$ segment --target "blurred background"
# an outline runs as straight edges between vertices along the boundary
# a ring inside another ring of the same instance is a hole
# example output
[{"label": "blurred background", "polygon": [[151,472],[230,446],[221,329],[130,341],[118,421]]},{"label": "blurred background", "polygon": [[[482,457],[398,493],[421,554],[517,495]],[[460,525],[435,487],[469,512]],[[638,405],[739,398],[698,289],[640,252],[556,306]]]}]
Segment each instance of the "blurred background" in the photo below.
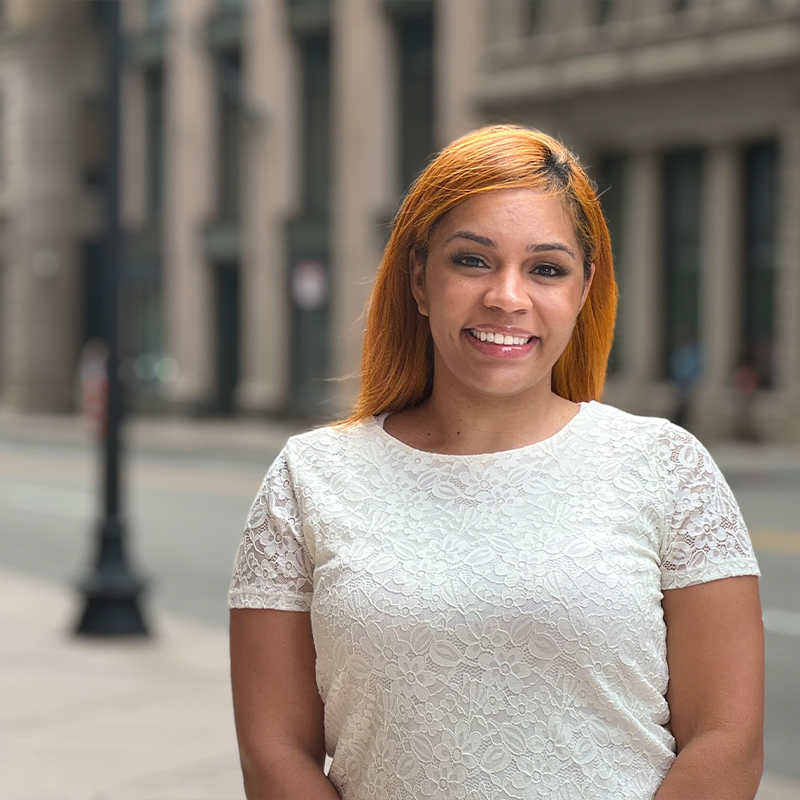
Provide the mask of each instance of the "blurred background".
[{"label": "blurred background", "polygon": [[[0,601],[0,680],[12,702],[0,738],[0,771],[11,777],[0,798],[241,797],[225,682],[225,593],[243,522],[262,475],[289,434],[346,412],[356,393],[364,306],[399,199],[436,150],[482,123],[517,122],[551,132],[578,153],[600,190],[614,245],[621,304],[605,400],[634,413],[669,416],[709,444],[740,500],[759,555],[768,637],[767,774],[760,798],[800,798],[800,504],[800,0],[5,0],[0,3]],[[122,239],[119,355],[127,415],[122,482],[131,569],[150,580],[142,596],[150,638],[139,644],[91,644],[70,638],[81,604],[74,580],[90,571],[100,507],[98,446],[105,393],[106,233],[109,103],[107,6],[118,2],[122,18],[120,198]]]}]

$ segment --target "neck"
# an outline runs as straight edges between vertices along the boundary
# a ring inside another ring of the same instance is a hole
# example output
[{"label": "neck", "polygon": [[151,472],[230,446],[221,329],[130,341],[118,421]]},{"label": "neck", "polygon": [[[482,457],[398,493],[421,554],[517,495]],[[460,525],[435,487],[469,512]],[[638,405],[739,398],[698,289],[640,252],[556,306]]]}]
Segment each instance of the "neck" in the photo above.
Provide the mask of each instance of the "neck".
[{"label": "neck", "polygon": [[497,397],[462,392],[456,393],[450,392],[435,383],[431,397],[420,408],[414,429],[419,438],[416,443],[423,448],[437,452],[456,454],[486,453],[519,448],[546,439],[558,432],[578,411],[577,405],[552,393],[549,387],[535,387],[523,396]]}]

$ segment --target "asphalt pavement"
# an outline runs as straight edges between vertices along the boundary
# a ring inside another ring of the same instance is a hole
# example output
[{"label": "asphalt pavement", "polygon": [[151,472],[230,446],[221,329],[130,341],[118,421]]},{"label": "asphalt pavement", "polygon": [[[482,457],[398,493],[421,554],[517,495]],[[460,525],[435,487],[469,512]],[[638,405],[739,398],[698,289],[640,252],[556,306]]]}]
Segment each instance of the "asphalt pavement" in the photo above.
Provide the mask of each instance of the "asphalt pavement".
[{"label": "asphalt pavement", "polygon": [[[131,476],[140,517],[149,508],[164,521],[147,546],[139,548],[143,563],[168,562],[171,589],[149,607],[154,635],[144,640],[113,641],[71,636],[79,610],[79,595],[63,575],[75,576],[87,553],[64,567],[95,509],[62,476],[84,485],[96,479],[95,452],[76,418],[0,416],[0,540],[0,580],[0,800],[233,800],[243,797],[232,719],[224,610],[219,601],[239,532],[236,523],[228,536],[198,540],[195,554],[188,537],[172,547],[163,533],[171,526],[196,527],[228,498],[231,506],[210,523],[211,529],[243,517],[261,475],[296,426],[252,421],[195,421],[163,419],[134,421],[125,433],[132,457]],[[755,448],[726,445],[711,449],[740,499],[745,514],[760,520],[752,533],[764,574],[772,576],[763,588],[768,646],[768,681],[781,689],[767,697],[767,747],[784,773],[766,772],[757,800],[800,800],[800,780],[793,770],[800,742],[800,684],[795,676],[800,658],[800,599],[794,589],[800,569],[800,527],[796,492],[800,485],[800,449],[785,447]],[[52,531],[22,529],[22,522],[32,516],[52,522]],[[221,565],[220,578],[202,572],[204,560]],[[175,502],[168,514],[158,505],[168,489]],[[181,569],[193,575],[194,586],[175,577]],[[63,479],[56,483],[46,472],[51,467]],[[18,535],[2,530],[13,523]],[[216,494],[203,506],[212,485]]]}]

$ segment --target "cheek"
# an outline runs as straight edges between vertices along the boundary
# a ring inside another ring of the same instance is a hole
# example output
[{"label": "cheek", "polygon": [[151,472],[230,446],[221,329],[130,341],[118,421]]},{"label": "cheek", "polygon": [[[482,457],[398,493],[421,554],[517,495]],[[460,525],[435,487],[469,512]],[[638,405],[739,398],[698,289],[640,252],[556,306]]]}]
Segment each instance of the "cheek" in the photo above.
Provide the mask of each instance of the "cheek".
[{"label": "cheek", "polygon": [[432,337],[436,346],[440,347],[450,340],[454,340],[460,336],[461,332],[458,322],[455,318],[451,318],[447,313],[442,310],[429,314],[429,324]]},{"label": "cheek", "polygon": [[428,283],[427,294],[431,327],[441,330],[453,328],[459,328],[474,303],[474,298],[468,290],[468,286],[461,285],[458,281],[440,282],[433,280]]},{"label": "cheek", "polygon": [[570,327],[575,324],[581,305],[581,293],[571,291],[551,295],[547,295],[541,298],[538,304],[539,312],[550,328]]}]

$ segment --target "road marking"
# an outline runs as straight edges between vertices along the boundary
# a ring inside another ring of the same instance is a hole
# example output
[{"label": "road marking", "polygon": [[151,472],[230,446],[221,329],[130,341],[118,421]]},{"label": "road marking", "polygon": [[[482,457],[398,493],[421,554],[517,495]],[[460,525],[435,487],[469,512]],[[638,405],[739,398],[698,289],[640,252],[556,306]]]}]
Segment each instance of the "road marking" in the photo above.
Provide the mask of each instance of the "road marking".
[{"label": "road marking", "polygon": [[800,531],[765,528],[758,527],[750,531],[750,538],[755,551],[776,552],[794,554],[800,554]]},{"label": "road marking", "polygon": [[763,611],[763,617],[764,627],[767,632],[780,634],[789,636],[800,637],[800,612],[774,608],[765,608]]}]

